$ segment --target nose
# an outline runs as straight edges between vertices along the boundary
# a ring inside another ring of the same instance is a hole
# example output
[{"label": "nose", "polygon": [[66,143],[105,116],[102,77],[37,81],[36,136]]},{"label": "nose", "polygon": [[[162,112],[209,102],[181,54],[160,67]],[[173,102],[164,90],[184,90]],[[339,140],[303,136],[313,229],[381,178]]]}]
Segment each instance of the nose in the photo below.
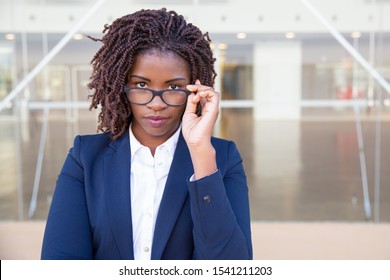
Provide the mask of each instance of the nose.
[{"label": "nose", "polygon": [[163,101],[160,96],[155,96],[147,105],[149,108],[155,111],[158,111],[163,109],[167,107],[168,105],[165,103]]}]

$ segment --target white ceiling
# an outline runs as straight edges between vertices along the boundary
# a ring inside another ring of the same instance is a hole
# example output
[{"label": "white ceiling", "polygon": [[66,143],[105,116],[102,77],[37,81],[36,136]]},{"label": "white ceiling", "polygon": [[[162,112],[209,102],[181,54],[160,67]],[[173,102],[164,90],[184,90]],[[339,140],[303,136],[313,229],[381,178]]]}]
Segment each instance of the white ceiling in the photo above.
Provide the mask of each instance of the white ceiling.
[{"label": "white ceiling", "polygon": [[[103,5],[82,28],[84,32],[100,32],[104,25],[116,18],[143,8],[158,8],[165,7],[170,10],[175,10],[180,14],[184,15],[186,19],[198,25],[201,29],[216,33],[229,33],[243,32],[272,34],[290,31],[301,33],[327,33],[326,29],[309,9],[300,0],[167,0],[106,0]],[[0,0],[0,32],[18,31],[35,32],[66,32],[74,26],[91,8],[98,0]],[[373,29],[390,32],[390,0],[310,0],[317,10],[341,32],[350,32],[354,31],[367,32]]]}]

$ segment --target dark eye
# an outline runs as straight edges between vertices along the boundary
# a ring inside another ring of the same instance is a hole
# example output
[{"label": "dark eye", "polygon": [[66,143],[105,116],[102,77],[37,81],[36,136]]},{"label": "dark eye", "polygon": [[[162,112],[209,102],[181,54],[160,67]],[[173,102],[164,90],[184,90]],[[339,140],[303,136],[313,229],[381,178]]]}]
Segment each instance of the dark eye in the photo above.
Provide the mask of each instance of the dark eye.
[{"label": "dark eye", "polygon": [[180,86],[176,84],[173,84],[169,86],[169,89],[180,89]]},{"label": "dark eye", "polygon": [[147,86],[145,82],[138,82],[137,81],[136,86],[142,88],[148,87]]}]

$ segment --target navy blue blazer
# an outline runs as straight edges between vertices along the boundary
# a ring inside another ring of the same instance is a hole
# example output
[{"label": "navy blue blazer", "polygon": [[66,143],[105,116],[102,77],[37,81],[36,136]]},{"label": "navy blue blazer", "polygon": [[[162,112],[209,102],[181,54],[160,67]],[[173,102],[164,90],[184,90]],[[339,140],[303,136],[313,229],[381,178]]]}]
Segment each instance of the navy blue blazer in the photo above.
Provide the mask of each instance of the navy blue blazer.
[{"label": "navy blue blazer", "polygon": [[[111,140],[108,133],[76,137],[73,146],[68,155],[58,178],[46,225],[42,249],[41,259],[134,259],[133,248],[130,189],[130,170],[131,166],[129,136],[128,132],[115,141]],[[153,259],[252,259],[252,251],[248,194],[248,189],[240,155],[233,142],[212,137],[212,143],[216,151],[218,172],[191,183],[188,178],[194,173],[189,152],[184,137],[180,134],[177,146],[167,180],[156,222],[151,257]]]}]

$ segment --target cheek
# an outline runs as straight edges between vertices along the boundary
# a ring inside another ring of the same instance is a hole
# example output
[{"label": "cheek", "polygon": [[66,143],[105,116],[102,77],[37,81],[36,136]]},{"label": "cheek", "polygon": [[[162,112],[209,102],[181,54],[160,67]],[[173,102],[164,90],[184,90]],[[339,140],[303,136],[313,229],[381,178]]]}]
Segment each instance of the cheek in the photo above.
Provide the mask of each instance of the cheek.
[{"label": "cheek", "polygon": [[178,107],[178,113],[177,114],[179,119],[181,120],[184,113],[186,107],[184,106],[179,109]]},{"label": "cheek", "polygon": [[131,104],[130,106],[131,114],[133,118],[138,116],[142,110],[143,109],[139,106],[138,106]]}]

